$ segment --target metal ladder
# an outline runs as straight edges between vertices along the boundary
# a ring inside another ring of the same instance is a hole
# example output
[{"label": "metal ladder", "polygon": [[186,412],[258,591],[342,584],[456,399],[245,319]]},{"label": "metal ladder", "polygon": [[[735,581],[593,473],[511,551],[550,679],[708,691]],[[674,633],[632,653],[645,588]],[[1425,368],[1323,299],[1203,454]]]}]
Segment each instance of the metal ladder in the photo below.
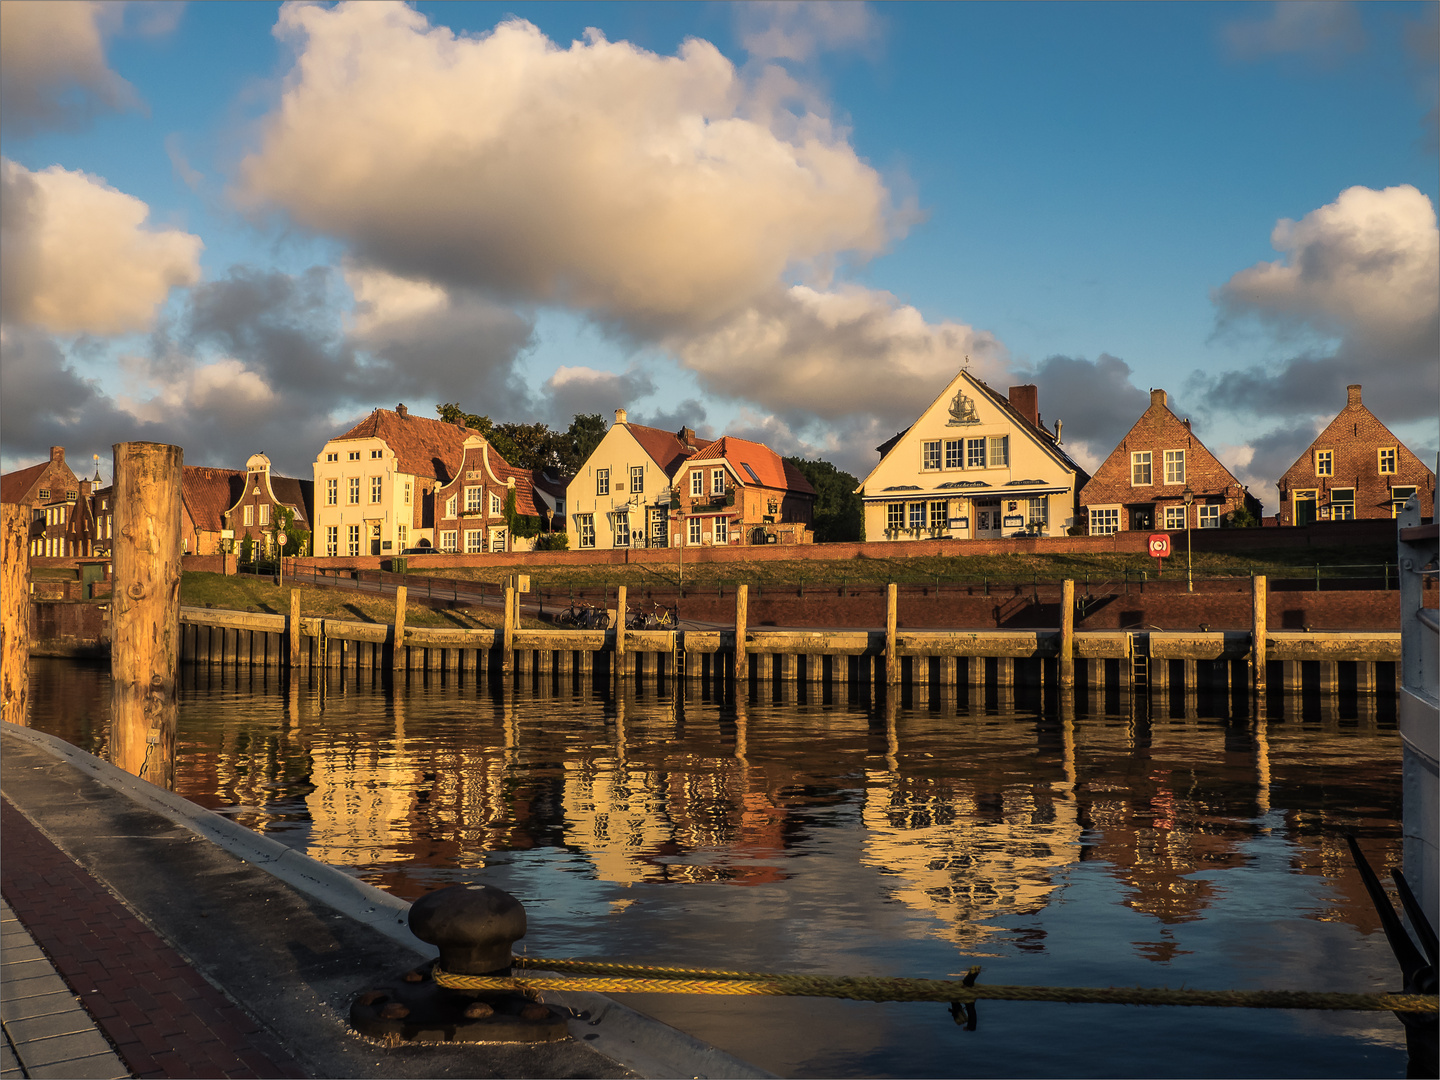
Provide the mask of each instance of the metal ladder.
[{"label": "metal ladder", "polygon": [[1143,650],[1137,634],[1129,634],[1130,646],[1132,685],[1136,687],[1144,686],[1148,687],[1150,682],[1149,673],[1148,637],[1144,640]]}]

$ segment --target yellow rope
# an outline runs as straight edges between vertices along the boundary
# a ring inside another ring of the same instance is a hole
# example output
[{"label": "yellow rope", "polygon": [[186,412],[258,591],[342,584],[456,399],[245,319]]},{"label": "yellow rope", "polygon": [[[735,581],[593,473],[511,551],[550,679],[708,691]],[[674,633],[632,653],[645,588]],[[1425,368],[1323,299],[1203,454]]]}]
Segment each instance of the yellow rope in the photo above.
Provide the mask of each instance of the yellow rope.
[{"label": "yellow rope", "polygon": [[1081,1003],[1437,1013],[1437,998],[1433,995],[1283,991],[1214,991],[1159,988],[1095,988],[967,985],[958,981],[901,978],[786,975],[519,958],[516,967],[572,971],[603,969],[609,974],[559,978],[522,978],[452,974],[435,967],[432,974],[439,987],[477,991],[590,991],[608,993],[672,993],[763,996],[810,996],[869,1001],[920,1001],[968,1003],[980,1000],[1042,1001]]}]

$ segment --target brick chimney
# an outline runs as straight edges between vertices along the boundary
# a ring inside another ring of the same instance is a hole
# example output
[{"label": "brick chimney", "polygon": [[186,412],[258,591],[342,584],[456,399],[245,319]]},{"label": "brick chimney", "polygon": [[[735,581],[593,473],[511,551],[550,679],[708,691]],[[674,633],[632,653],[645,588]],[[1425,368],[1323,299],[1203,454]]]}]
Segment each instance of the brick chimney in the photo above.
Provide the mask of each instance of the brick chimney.
[{"label": "brick chimney", "polygon": [[1166,391],[1162,389],[1150,389],[1150,398],[1151,406],[1168,407],[1168,397]]},{"label": "brick chimney", "polygon": [[1362,388],[1361,384],[1352,384],[1347,386],[1347,406],[1353,407],[1361,405],[1361,392]]},{"label": "brick chimney", "polygon": [[615,425],[622,425],[627,423],[627,411],[622,408],[617,408],[615,411]]},{"label": "brick chimney", "polygon": [[402,403],[396,405],[396,411],[397,415],[402,418],[408,418],[408,408]]},{"label": "brick chimney", "polygon": [[683,427],[676,433],[677,437],[681,443],[688,447],[695,444],[695,430],[687,427]]},{"label": "brick chimney", "polygon": [[63,446],[51,446],[49,453],[50,461],[56,463],[64,463],[65,457],[65,452]]},{"label": "brick chimney", "polygon": [[1013,386],[1009,388],[1008,399],[1011,406],[1025,419],[1033,426],[1039,426],[1038,397],[1038,387],[1032,383],[1020,386]]}]

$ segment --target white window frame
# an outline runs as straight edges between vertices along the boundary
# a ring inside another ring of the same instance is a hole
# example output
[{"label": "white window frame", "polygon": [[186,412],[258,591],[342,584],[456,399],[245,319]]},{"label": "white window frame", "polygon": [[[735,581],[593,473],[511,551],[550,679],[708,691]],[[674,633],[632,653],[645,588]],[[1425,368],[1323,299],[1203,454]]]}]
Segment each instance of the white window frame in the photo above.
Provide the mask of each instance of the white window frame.
[{"label": "white window frame", "polygon": [[1089,535],[1096,536],[1116,535],[1120,530],[1121,508],[1117,505],[1112,506],[1093,506],[1088,509]]},{"label": "white window frame", "polygon": [[966,439],[966,447],[965,468],[970,469],[977,468],[981,469],[988,468],[986,454],[988,439],[985,437]]},{"label": "white window frame", "polygon": [[466,515],[478,515],[482,512],[483,496],[483,489],[478,486],[468,486],[463,489]]},{"label": "white window frame", "polygon": [[1048,509],[1049,497],[1041,495],[1028,498],[1027,515],[1028,523],[1034,525],[1048,526]]},{"label": "white window frame", "polygon": [[263,527],[271,525],[271,506],[267,503],[259,505],[259,513],[258,524]]},{"label": "white window frame", "polygon": [[1198,529],[1221,528],[1221,508],[1219,504],[1199,504],[1198,509]]},{"label": "white window frame", "polygon": [[372,476],[370,488],[370,504],[381,504],[383,495],[383,478],[379,476]]},{"label": "white window frame", "polygon": [[944,470],[963,469],[964,457],[964,439],[950,439],[944,441]]},{"label": "white window frame", "polygon": [[347,460],[354,461],[360,460],[360,453],[358,450],[348,451]]},{"label": "white window frame", "polygon": [[498,517],[502,515],[503,511],[503,505],[500,496],[492,491],[489,498],[489,516],[494,517]]},{"label": "white window frame", "polygon": [[922,471],[940,471],[942,461],[942,441],[938,440],[922,440],[922,460],[921,467]]},{"label": "white window frame", "polygon": [[714,521],[714,543],[718,545],[724,544],[728,544],[729,539],[728,520],[723,517],[717,517]]},{"label": "white window frame", "polygon": [[698,468],[690,470],[690,494],[692,498],[699,498],[703,497],[704,491],[704,477],[703,470]]},{"label": "white window frame", "polygon": [[327,557],[337,557],[339,546],[339,526],[328,526],[326,534],[326,553]]},{"label": "white window frame", "polygon": [[327,452],[325,458],[326,462],[338,462],[338,452]]},{"label": "white window frame", "polygon": [[576,526],[579,548],[592,549],[596,546],[594,523],[594,514],[576,514]]},{"label": "white window frame", "polygon": [[630,494],[643,493],[644,489],[644,465],[639,466],[631,466],[629,471]]},{"label": "white window frame", "polygon": [[1153,486],[1153,456],[1151,451],[1137,451],[1131,453],[1131,487]]},{"label": "white window frame", "polygon": [[923,502],[913,502],[908,504],[907,527],[914,532],[923,531],[926,527],[927,504]]},{"label": "white window frame", "polygon": [[412,484],[408,482],[404,484],[404,505],[411,505],[412,493]]},{"label": "white window frame", "polygon": [[886,532],[893,534],[903,531],[905,527],[905,503],[886,503]]},{"label": "white window frame", "polygon": [[687,537],[689,545],[699,545],[702,541],[702,521],[697,517],[690,517],[687,522]]},{"label": "white window frame", "polygon": [[991,435],[989,439],[987,466],[991,468],[1008,467],[1009,463],[1009,435]]},{"label": "white window frame", "polygon": [[929,503],[929,529],[934,530],[940,530],[948,527],[949,517],[949,500],[934,500]]},{"label": "white window frame", "polygon": [[444,517],[447,519],[453,519],[457,518],[458,496],[452,495],[446,500]]},{"label": "white window frame", "polygon": [[725,494],[725,470],[722,468],[711,470],[711,496],[721,496]]},{"label": "white window frame", "polygon": [[1177,505],[1168,505],[1164,507],[1165,531],[1183,531],[1186,527],[1187,513],[1185,504]]},{"label": "white window frame", "polygon": [[406,525],[401,524],[397,526],[397,540],[399,549],[403,551],[407,545],[408,529]]},{"label": "white window frame", "polygon": [[326,505],[330,506],[334,506],[338,505],[338,479],[334,478],[330,478],[326,480]]},{"label": "white window frame", "polygon": [[439,533],[440,542],[439,547],[442,552],[456,552],[458,541],[458,534],[456,530],[446,530]]},{"label": "white window frame", "polygon": [[595,470],[596,492],[597,497],[602,496],[608,496],[610,493],[610,471],[608,467],[606,468],[598,468]]},{"label": "white window frame", "polygon": [[1164,450],[1164,483],[1168,485],[1178,485],[1186,483],[1186,451],[1182,449]]},{"label": "white window frame", "polygon": [[247,528],[254,526],[254,508],[252,504],[247,504],[243,508],[242,515],[243,526]]},{"label": "white window frame", "polygon": [[615,547],[629,547],[631,542],[631,533],[628,513],[620,512],[612,515],[612,527]]},{"label": "white window frame", "polygon": [[383,458],[383,451],[379,449],[372,449],[370,452],[370,459],[375,460]]},{"label": "white window frame", "polygon": [[347,486],[348,505],[360,505],[360,477],[350,477]]},{"label": "white window frame", "polygon": [[493,552],[505,552],[508,548],[508,537],[507,530],[503,527],[495,527],[490,530],[490,550]]},{"label": "white window frame", "polygon": [[347,525],[347,550],[350,557],[358,557],[360,553],[361,537],[361,529],[359,524]]},{"label": "white window frame", "polygon": [[484,535],[482,529],[465,529],[464,534],[464,549],[466,553],[484,553]]}]

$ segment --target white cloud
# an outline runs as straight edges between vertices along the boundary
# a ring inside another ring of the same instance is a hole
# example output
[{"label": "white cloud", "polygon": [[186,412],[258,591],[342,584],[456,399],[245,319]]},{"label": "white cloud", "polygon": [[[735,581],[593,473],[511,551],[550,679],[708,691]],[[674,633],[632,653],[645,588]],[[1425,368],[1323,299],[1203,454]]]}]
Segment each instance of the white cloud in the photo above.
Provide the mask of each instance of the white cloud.
[{"label": "white cloud", "polygon": [[10,133],[28,134],[50,128],[71,129],[85,125],[98,110],[121,110],[139,104],[133,87],[109,68],[104,53],[104,40],[119,27],[124,5],[80,0],[6,0],[0,7],[0,121]]},{"label": "white cloud", "polygon": [[177,229],[147,227],[148,205],[107,185],[101,178],[55,166],[34,173],[7,159],[0,159],[0,227],[5,255],[0,271],[0,315],[5,321],[39,327],[57,333],[113,334],[146,329],[172,287],[194,284],[200,278],[199,255],[203,245],[199,238]]},{"label": "white cloud", "polygon": [[235,358],[221,358],[211,362],[190,364],[177,376],[169,372],[164,380],[156,379],[144,361],[131,358],[125,362],[126,367],[142,377],[150,396],[119,394],[115,403],[143,423],[162,424],[175,415],[225,413],[232,417],[254,418],[274,406],[277,394],[264,377]]},{"label": "white cloud", "polygon": [[354,296],[355,308],[350,323],[353,332],[362,336],[383,334],[385,328],[416,319],[426,319],[445,313],[451,306],[449,294],[442,288],[429,282],[402,278],[384,271],[348,265],[344,267],[344,277]]},{"label": "white cloud", "polygon": [[560,49],[529,23],[513,19],[478,37],[458,37],[407,6],[366,3],[284,7],[275,32],[298,52],[281,104],[264,122],[260,149],[243,162],[236,197],[252,210],[279,209],[301,226],[345,239],[362,262],[400,276],[581,309],[642,337],[727,317],[768,291],[788,272],[826,272],[842,253],[871,254],[883,249],[903,225],[878,174],[858,157],[843,133],[814,112],[776,111],[771,96],[748,85],[712,44],[691,38],[670,58],[589,31],[585,40]]},{"label": "white cloud", "polygon": [[735,7],[745,49],[756,59],[807,61],[820,51],[866,46],[874,41],[879,32],[878,21],[869,5],[851,0],[753,0]]}]

